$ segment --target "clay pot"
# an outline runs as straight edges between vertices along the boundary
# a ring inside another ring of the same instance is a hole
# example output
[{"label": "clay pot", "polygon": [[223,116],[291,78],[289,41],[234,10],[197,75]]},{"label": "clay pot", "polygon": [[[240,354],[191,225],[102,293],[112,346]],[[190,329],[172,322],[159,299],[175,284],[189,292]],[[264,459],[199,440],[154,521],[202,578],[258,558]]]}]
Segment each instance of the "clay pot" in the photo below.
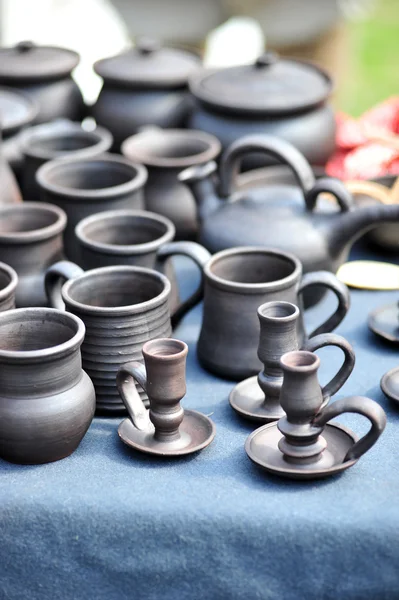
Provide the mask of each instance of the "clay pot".
[{"label": "clay pot", "polygon": [[[172,331],[170,311],[170,302],[171,284],[165,276],[153,270],[140,267],[126,266],[116,266],[94,269],[85,273],[75,264],[64,261],[49,267],[46,276],[46,286],[50,304],[59,308],[63,308],[81,318],[86,326],[86,335],[82,350],[83,367],[91,377],[96,391],[97,409],[110,412],[124,410],[124,406],[119,397],[116,385],[116,375],[120,366],[128,362],[136,360],[142,361],[142,346],[146,341],[161,337],[169,337]],[[68,280],[61,288],[60,282]]]},{"label": "clay pot", "polygon": [[122,145],[122,152],[128,159],[145,165],[148,171],[148,180],[145,190],[146,209],[167,216],[174,224],[176,228],[176,239],[192,239],[196,237],[198,228],[196,203],[192,193],[189,188],[178,180],[178,174],[186,167],[203,164],[217,157],[221,148],[220,143],[214,136],[199,131],[189,130],[168,129],[164,130],[153,127],[125,140]]},{"label": "clay pot", "polygon": [[[177,242],[170,244],[174,237],[175,231],[174,225],[169,219],[147,211],[123,210],[121,211],[108,211],[94,215],[82,220],[75,229],[76,238],[80,247],[79,251],[82,267],[86,270],[98,267],[117,265],[130,265],[154,268],[167,276],[172,285],[171,296],[171,311],[174,312],[180,304],[176,275],[171,262],[168,258],[176,254],[184,254],[198,264],[201,269],[210,256],[204,248],[193,242]],[[191,298],[184,304],[197,302]]]},{"label": "clay pot", "polygon": [[42,306],[47,306],[47,299],[44,286],[44,275],[47,268],[52,264],[62,258],[63,253],[62,234],[66,226],[66,215],[59,207],[49,204],[32,202],[0,207],[0,259],[13,268],[18,275],[18,284],[16,290],[16,303],[17,307]]},{"label": "clay pot", "polygon": [[195,55],[179,49],[161,48],[156,41],[144,39],[138,41],[136,46],[116,56],[101,60],[95,63],[94,70],[105,81],[96,103],[92,108],[92,114],[96,122],[109,129],[114,137],[114,150],[118,150],[124,139],[138,132],[142,126],[149,125],[172,128],[184,126],[191,108],[191,101],[187,88],[188,77],[199,67],[200,61]]},{"label": "clay pot", "polygon": [[35,123],[43,123],[62,117],[78,121],[83,119],[85,115],[85,107],[81,93],[77,85],[71,77],[71,72],[77,65],[79,61],[79,56],[76,52],[64,48],[47,46],[40,46],[28,41],[23,41],[12,47],[6,47],[0,48],[0,85],[5,85],[27,93],[38,107],[38,113],[35,118]]},{"label": "clay pot", "polygon": [[302,292],[310,286],[320,285],[332,290],[338,299],[338,309],[308,337],[305,332],[302,314],[298,316],[296,333],[299,346],[302,346],[305,339],[318,334],[332,331],[343,319],[349,308],[349,291],[332,273],[321,271],[307,274],[302,277],[302,265],[296,257],[287,253],[256,247],[241,247],[220,252],[212,256],[204,268],[205,283],[203,320],[197,347],[198,358],[202,366],[217,375],[237,380],[244,379],[259,372],[262,366],[257,354],[260,326],[257,314],[258,307],[265,302],[281,300],[293,303],[302,307]]},{"label": "clay pot", "polygon": [[40,189],[36,181],[36,172],[41,165],[51,160],[61,157],[84,158],[98,156],[110,149],[112,142],[112,135],[102,127],[97,127],[91,131],[87,131],[78,123],[60,119],[56,121],[32,127],[20,136],[20,144],[23,157],[22,187],[25,199],[38,200],[40,195]]},{"label": "clay pot", "polygon": [[4,311],[15,308],[15,293],[17,286],[18,282],[18,278],[17,274],[14,269],[4,263],[0,263],[0,311]]},{"label": "clay pot", "polygon": [[95,398],[93,385],[86,373],[82,371],[80,349],[85,333],[85,328],[81,320],[73,315],[55,310],[39,308],[24,308],[0,313],[0,457],[9,461],[24,464],[37,464],[60,460],[75,451],[85,434],[93,418],[95,407]]},{"label": "clay pot", "polygon": [[41,166],[37,172],[37,182],[40,188],[40,200],[55,204],[67,212],[68,222],[64,235],[64,244],[66,256],[80,263],[80,258],[77,251],[74,230],[79,221],[90,215],[112,209],[144,209],[143,189],[147,179],[147,172],[144,166],[132,163],[124,158],[110,154],[95,158],[64,158],[51,161]]}]

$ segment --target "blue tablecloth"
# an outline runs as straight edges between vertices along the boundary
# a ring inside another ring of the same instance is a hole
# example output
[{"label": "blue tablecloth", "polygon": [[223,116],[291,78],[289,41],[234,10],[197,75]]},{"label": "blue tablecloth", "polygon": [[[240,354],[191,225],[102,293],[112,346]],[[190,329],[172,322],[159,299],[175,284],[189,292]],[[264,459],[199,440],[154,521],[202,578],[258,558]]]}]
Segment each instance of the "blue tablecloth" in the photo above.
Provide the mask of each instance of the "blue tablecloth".
[{"label": "blue tablecloth", "polygon": [[[399,362],[399,349],[381,342],[367,329],[366,318],[370,310],[385,302],[397,300],[399,294],[353,291],[351,311],[338,329],[355,347],[357,360],[353,374],[335,398],[353,394],[368,395],[385,407],[389,422],[381,439],[354,467],[338,477],[318,482],[301,483],[272,478],[255,467],[245,455],[244,443],[253,427],[234,414],[227,401],[233,383],[213,378],[197,365],[195,349],[201,315],[201,306],[188,315],[174,335],[188,342],[187,395],[182,405],[202,411],[214,420],[217,430],[215,441],[199,455],[177,460],[154,459],[127,449],[116,435],[120,418],[96,418],[76,453],[63,461],[41,466],[16,466],[0,461],[0,600],[169,599],[173,600],[222,598],[231,599],[388,599],[399,598],[399,410],[386,399],[378,387],[382,374]],[[320,350],[322,381],[338,367],[341,357],[337,349]],[[339,420],[361,435],[369,426],[363,417],[352,415]],[[328,299],[308,315],[314,322],[332,299]]]}]

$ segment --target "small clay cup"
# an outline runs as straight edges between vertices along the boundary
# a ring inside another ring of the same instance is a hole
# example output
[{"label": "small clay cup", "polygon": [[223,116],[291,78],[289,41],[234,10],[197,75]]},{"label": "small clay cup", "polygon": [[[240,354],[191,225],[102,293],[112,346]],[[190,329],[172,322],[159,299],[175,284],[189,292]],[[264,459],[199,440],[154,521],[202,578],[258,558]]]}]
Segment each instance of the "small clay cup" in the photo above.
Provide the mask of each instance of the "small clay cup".
[{"label": "small clay cup", "polygon": [[15,270],[18,276],[18,284],[15,291],[16,307],[47,306],[47,299],[44,286],[44,273],[49,266],[63,257],[63,251],[62,234],[66,226],[67,219],[64,211],[56,206],[46,203],[25,202],[25,203],[0,207],[0,259]]},{"label": "small clay cup", "polygon": [[145,190],[145,200],[147,209],[165,216],[175,224],[177,240],[186,240],[195,238],[198,231],[197,208],[195,200],[189,188],[177,178],[179,174],[184,168],[204,164],[217,158],[221,150],[221,145],[218,139],[213,135],[196,130],[176,129],[163,129],[155,127],[147,127],[141,132],[126,139],[121,146],[122,152],[128,159],[145,165],[148,171],[148,180]]},{"label": "small clay cup", "polygon": [[23,308],[0,313],[0,457],[14,463],[37,464],[60,460],[75,451],[85,434],[93,418],[95,407],[95,395],[93,385],[86,373],[82,370],[80,349],[85,333],[84,323],[74,315],[56,310],[44,308]]},{"label": "small clay cup", "polygon": [[97,156],[109,150],[112,144],[112,136],[105,128],[97,127],[91,131],[83,129],[80,123],[61,119],[52,122],[31,127],[21,135],[20,144],[23,157],[22,188],[24,197],[30,200],[39,200],[40,194],[40,188],[36,181],[36,172],[41,165],[51,160],[61,157],[85,158]]},{"label": "small clay cup", "polygon": [[144,166],[133,163],[119,156],[110,154],[105,154],[100,157],[88,158],[62,158],[50,161],[40,167],[37,172],[37,182],[40,188],[40,200],[58,205],[67,213],[68,222],[64,235],[64,241],[65,253],[68,258],[80,264],[80,259],[75,238],[74,230],[79,221],[90,215],[112,209],[144,209],[143,189],[147,179],[147,172]]},{"label": "small clay cup", "polygon": [[[205,281],[203,322],[197,347],[198,358],[202,366],[217,375],[236,380],[241,380],[258,373],[262,366],[257,354],[260,326],[257,314],[258,306],[270,301],[283,300],[298,305],[301,310],[301,314],[297,322],[297,338],[300,348],[306,338],[319,334],[332,331],[343,319],[349,308],[349,291],[332,273],[323,271],[308,273],[302,277],[302,265],[294,255],[261,247],[239,247],[216,253],[206,264],[204,270]],[[308,336],[304,332],[302,294],[306,288],[321,285],[333,291],[338,298],[338,306],[335,312]]]}]

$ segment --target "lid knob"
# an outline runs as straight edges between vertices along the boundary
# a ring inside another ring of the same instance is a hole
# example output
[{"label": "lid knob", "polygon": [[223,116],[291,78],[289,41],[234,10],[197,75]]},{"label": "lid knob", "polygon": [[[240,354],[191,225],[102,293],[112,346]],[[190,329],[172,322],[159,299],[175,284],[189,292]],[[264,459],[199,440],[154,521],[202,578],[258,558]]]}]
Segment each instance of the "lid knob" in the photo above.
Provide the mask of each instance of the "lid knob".
[{"label": "lid knob", "polygon": [[137,40],[136,45],[137,49],[140,54],[145,55],[151,54],[159,50],[161,46],[158,40],[146,37],[142,37]]},{"label": "lid knob", "polygon": [[255,67],[260,68],[271,66],[277,62],[279,58],[278,54],[276,52],[272,51],[268,51],[258,57],[255,63]]},{"label": "lid knob", "polygon": [[22,41],[17,44],[16,47],[17,51],[20,53],[25,53],[33,49],[35,45],[32,41],[26,40],[27,41]]}]

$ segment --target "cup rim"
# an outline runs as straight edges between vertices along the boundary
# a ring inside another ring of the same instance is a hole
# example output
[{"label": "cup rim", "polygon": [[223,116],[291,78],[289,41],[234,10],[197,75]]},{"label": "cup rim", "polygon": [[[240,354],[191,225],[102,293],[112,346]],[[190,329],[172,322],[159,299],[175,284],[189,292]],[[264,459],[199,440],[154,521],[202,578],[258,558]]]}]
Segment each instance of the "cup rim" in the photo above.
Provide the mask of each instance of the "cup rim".
[{"label": "cup rim", "polygon": [[5,242],[10,245],[15,244],[28,243],[46,240],[51,238],[63,232],[67,224],[67,216],[63,209],[53,204],[44,202],[34,202],[29,201],[0,207],[0,215],[10,213],[22,213],[27,212],[31,209],[37,209],[43,212],[51,213],[57,217],[56,221],[50,225],[29,231],[3,232],[0,231],[0,243]]},{"label": "cup rim", "polygon": [[[206,264],[204,268],[204,274],[208,282],[215,285],[219,288],[234,292],[258,293],[262,291],[279,291],[290,287],[302,277],[302,264],[295,255],[272,248],[257,246],[242,246],[221,251],[213,255]],[[246,283],[234,282],[216,275],[212,271],[212,267],[219,261],[227,257],[241,254],[258,254],[281,257],[285,259],[293,264],[293,271],[289,275],[278,280],[266,282],[254,283]]]},{"label": "cup rim", "polygon": [[[104,153],[98,156],[82,157],[63,157],[54,159],[47,162],[40,166],[36,173],[36,180],[39,186],[46,191],[72,200],[76,200],[95,201],[103,198],[107,199],[137,191],[145,185],[148,177],[148,173],[146,167],[141,164],[133,162],[119,155],[108,153]],[[104,188],[94,189],[82,189],[64,186],[50,182],[48,179],[51,174],[63,167],[74,166],[78,167],[85,163],[92,163],[94,162],[101,162],[109,164],[116,164],[130,169],[133,175],[132,179],[124,183]]]},{"label": "cup rim", "polygon": [[56,321],[50,317],[59,317],[59,321],[69,321],[74,323],[76,327],[76,331],[71,338],[66,341],[51,347],[35,350],[5,350],[0,348],[0,357],[14,362],[25,361],[34,361],[40,362],[44,359],[55,358],[60,358],[69,354],[80,348],[84,338],[86,329],[82,320],[74,314],[56,309],[52,308],[38,307],[26,307],[8,310],[0,313],[0,332],[2,322],[15,316],[20,315],[24,316],[24,322],[29,322],[33,320],[35,316],[39,319]]},{"label": "cup rim", "polygon": [[[173,361],[177,358],[179,359],[187,355],[188,351],[188,346],[184,341],[174,338],[157,338],[146,341],[142,348],[143,356],[151,359],[155,358],[159,361],[165,362],[169,362]],[[155,354],[151,352],[151,347],[160,345],[162,344],[169,346],[175,345],[175,348],[178,344],[181,348],[179,351],[172,354]]]},{"label": "cup rim", "polygon": [[[115,266],[101,267],[89,270],[76,277],[65,282],[62,287],[61,291],[62,299],[67,306],[82,313],[90,315],[107,316],[120,316],[143,313],[150,308],[155,308],[167,300],[170,295],[171,289],[171,284],[166,276],[153,269],[142,267],[127,265],[119,265]],[[143,273],[157,279],[162,282],[164,286],[162,291],[156,296],[146,301],[134,304],[113,307],[99,306],[92,306],[81,302],[71,297],[70,290],[79,281],[100,275],[110,273],[127,272],[133,273]]]},{"label": "cup rim", "polygon": [[0,271],[6,272],[10,278],[10,282],[4,288],[0,290],[0,301],[3,301],[12,294],[15,293],[16,288],[18,284],[18,276],[15,270],[10,266],[4,262],[0,262]]},{"label": "cup rim", "polygon": [[[114,255],[137,255],[146,254],[157,250],[159,247],[173,239],[175,235],[175,226],[169,219],[163,216],[149,211],[128,209],[106,211],[89,216],[81,220],[75,227],[75,235],[79,241],[83,246],[92,250],[94,249],[101,252]],[[115,217],[142,217],[165,225],[166,229],[165,233],[155,240],[148,242],[137,244],[118,245],[95,241],[88,237],[84,229],[92,224],[100,221],[114,218]]]},{"label": "cup rim", "polygon": [[[274,301],[266,302],[260,305],[257,310],[260,319],[266,319],[270,321],[283,322],[289,322],[294,320],[300,316],[300,310],[298,306],[291,302],[278,300]],[[277,306],[291,307],[293,310],[291,313],[284,316],[275,316],[265,315],[263,311],[268,308],[272,308]]]},{"label": "cup rim", "polygon": [[[148,127],[124,140],[121,146],[121,151],[124,156],[129,159],[151,167],[168,168],[179,168],[183,169],[187,167],[205,163],[214,159],[221,152],[221,142],[213,135],[203,131],[191,129],[164,129],[156,127]],[[197,141],[205,143],[207,147],[205,150],[186,157],[165,157],[154,155],[145,150],[139,143],[152,136],[156,139],[162,138],[167,141],[176,141],[181,143],[189,141],[195,142]]]},{"label": "cup rim", "polygon": [[[319,368],[320,364],[320,359],[317,355],[312,352],[304,350],[295,350],[286,353],[282,355],[280,359],[280,363],[284,369],[284,370],[292,372],[311,372]],[[298,357],[305,357],[309,359],[309,364],[290,364],[289,360]]]},{"label": "cup rim", "polygon": [[[63,156],[83,157],[92,156],[94,151],[99,154],[106,152],[111,147],[113,140],[112,134],[106,129],[100,126],[96,126],[94,130],[86,130],[82,128],[81,123],[64,119],[60,119],[49,123],[40,124],[28,129],[21,134],[21,149],[23,154],[28,157],[48,161]],[[39,148],[32,147],[32,143],[34,144],[70,135],[74,136],[76,134],[83,135],[88,137],[91,136],[93,140],[97,139],[92,145],[78,150],[70,151],[65,151],[47,152]],[[51,125],[55,127],[59,124],[60,129],[51,129]],[[65,128],[64,132],[62,129],[63,125]]]}]

